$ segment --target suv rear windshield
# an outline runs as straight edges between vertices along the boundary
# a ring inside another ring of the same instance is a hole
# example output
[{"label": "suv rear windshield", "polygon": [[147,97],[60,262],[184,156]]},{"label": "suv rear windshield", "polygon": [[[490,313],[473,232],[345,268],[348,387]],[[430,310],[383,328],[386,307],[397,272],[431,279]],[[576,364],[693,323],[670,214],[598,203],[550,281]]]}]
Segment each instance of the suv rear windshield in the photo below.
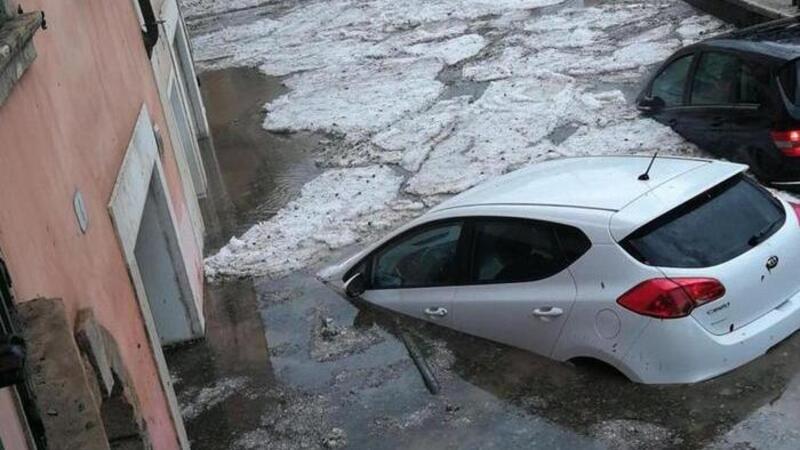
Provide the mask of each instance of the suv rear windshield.
[{"label": "suv rear windshield", "polygon": [[780,70],[779,75],[780,82],[787,97],[794,104],[800,106],[800,89],[797,88],[800,83],[800,61],[795,61],[787,64]]},{"label": "suv rear windshield", "polygon": [[733,259],[765,241],[781,228],[786,220],[786,213],[781,203],[767,191],[744,176],[738,176],[693,199],[683,205],[639,229],[623,241],[622,245],[630,254],[643,263],[654,266],[680,268],[704,268],[718,265]]}]

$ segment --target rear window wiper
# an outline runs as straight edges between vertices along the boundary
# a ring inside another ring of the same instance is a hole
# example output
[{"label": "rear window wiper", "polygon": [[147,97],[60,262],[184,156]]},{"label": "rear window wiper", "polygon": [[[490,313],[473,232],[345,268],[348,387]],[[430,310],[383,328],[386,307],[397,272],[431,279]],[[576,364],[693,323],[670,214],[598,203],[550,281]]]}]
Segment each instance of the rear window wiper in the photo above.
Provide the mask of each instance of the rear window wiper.
[{"label": "rear window wiper", "polygon": [[766,240],[776,229],[778,227],[783,223],[783,219],[779,219],[769,224],[756,234],[749,239],[748,244],[753,247],[757,246]]}]

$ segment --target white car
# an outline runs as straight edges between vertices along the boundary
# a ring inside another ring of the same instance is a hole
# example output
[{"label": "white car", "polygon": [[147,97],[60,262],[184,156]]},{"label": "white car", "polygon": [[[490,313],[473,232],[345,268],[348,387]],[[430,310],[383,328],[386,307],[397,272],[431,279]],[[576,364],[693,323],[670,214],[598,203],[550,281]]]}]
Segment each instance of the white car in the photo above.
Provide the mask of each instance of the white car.
[{"label": "white car", "polygon": [[503,176],[448,200],[401,229],[332,269],[333,282],[349,294],[384,308],[563,361],[589,357],[612,365],[632,380],[643,383],[693,383],[715,377],[755,359],[800,328],[800,206],[779,200],[744,174],[746,166],[717,161],[666,157],[650,158],[629,156],[572,158],[546,162]]}]

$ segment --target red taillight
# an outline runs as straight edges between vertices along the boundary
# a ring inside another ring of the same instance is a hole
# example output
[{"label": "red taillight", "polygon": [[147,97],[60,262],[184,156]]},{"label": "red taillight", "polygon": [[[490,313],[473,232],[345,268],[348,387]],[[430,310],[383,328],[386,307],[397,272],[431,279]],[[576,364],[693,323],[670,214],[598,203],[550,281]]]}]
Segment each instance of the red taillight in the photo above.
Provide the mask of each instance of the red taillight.
[{"label": "red taillight", "polygon": [[792,157],[800,157],[800,130],[792,130],[788,131],[773,131],[771,134],[776,146],[787,156]]},{"label": "red taillight", "polygon": [[799,221],[800,219],[800,204],[796,203],[790,203],[790,204],[797,215]]},{"label": "red taillight", "polygon": [[650,280],[640,284],[629,291],[617,300],[618,304],[636,313],[652,317],[667,319],[685,317],[689,315],[694,308],[721,298],[725,295],[726,291],[724,286],[717,280],[709,278],[663,278]]}]

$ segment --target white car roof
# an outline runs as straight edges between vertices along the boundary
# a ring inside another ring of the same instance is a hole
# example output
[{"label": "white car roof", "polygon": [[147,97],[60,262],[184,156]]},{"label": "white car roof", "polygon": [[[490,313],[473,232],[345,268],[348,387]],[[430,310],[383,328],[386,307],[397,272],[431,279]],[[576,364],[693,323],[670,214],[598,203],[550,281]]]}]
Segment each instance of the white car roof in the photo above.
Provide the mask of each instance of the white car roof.
[{"label": "white car roof", "polygon": [[[673,180],[680,178],[681,189],[667,189],[658,199],[677,206],[690,198],[686,196],[686,192],[694,192],[697,185],[701,188],[698,194],[718,183],[717,176],[710,177],[702,175],[711,166],[716,167],[712,172],[722,171],[729,177],[744,170],[745,166],[709,160],[671,157],[658,157],[653,164],[648,182],[639,180],[652,160],[652,156],[604,156],[567,158],[548,161],[519,170],[471,189],[433,208],[432,212],[464,207],[496,205],[532,205],[605,210],[612,212],[620,211],[640,198]],[[683,176],[695,171],[696,176]]]},{"label": "white car roof", "polygon": [[527,217],[576,226],[582,229],[595,244],[618,242],[640,227],[726,180],[746,170],[747,166],[719,161],[658,156],[652,168],[649,181],[639,181],[639,177],[647,168],[652,158],[647,156],[599,156],[567,158],[540,163],[511,173],[473,188],[440,204],[423,215],[337,265],[327,268],[319,276],[331,280],[340,280],[344,273],[376,247],[400,233],[425,223],[450,217],[489,216],[506,216]]}]

